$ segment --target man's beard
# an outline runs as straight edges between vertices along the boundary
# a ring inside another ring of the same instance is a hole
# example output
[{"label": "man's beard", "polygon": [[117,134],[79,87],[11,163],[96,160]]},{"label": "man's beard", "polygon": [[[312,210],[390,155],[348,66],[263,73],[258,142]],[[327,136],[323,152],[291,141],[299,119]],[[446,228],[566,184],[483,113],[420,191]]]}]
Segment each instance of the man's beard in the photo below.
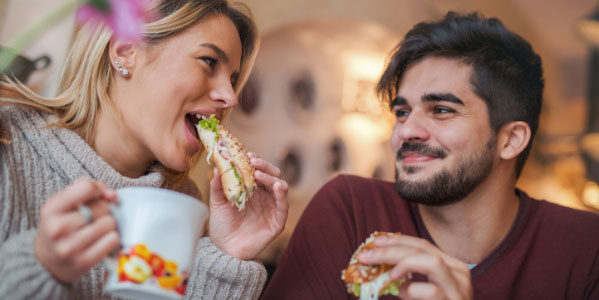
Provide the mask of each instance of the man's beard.
[{"label": "man's beard", "polygon": [[[399,195],[404,199],[408,201],[433,206],[442,206],[452,204],[457,202],[469,195],[480,183],[486,179],[489,174],[493,164],[494,157],[492,153],[495,147],[496,138],[492,137],[480,152],[465,156],[459,159],[457,167],[450,169],[443,169],[430,179],[420,182],[405,180],[401,180],[399,175],[400,169],[396,169],[396,189]],[[405,151],[410,151],[429,155],[437,153],[436,157],[443,159],[446,155],[445,151],[441,149],[434,149],[429,147],[424,144],[404,144],[401,149],[397,151],[397,159],[401,159],[401,154]],[[405,172],[409,174],[415,173],[418,167],[406,167]]]}]

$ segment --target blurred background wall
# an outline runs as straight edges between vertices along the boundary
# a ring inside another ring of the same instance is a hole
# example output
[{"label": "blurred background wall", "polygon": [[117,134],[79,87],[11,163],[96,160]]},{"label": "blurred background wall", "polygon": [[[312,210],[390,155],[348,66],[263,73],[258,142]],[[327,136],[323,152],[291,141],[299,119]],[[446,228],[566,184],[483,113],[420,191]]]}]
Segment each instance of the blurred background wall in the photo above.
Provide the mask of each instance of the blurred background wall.
[{"label": "blurred background wall", "polygon": [[[261,35],[261,47],[253,73],[241,97],[242,103],[231,115],[228,125],[250,150],[278,165],[289,184],[290,217],[285,231],[260,257],[268,264],[274,264],[287,242],[302,211],[315,192],[329,179],[341,172],[393,180],[393,155],[387,142],[394,119],[378,103],[374,94],[374,84],[382,71],[386,57],[407,31],[417,22],[439,19],[449,10],[464,12],[478,11],[489,17],[498,17],[510,29],[527,39],[543,59],[546,82],[545,99],[540,127],[531,156],[517,185],[533,196],[580,209],[599,211],[599,78],[599,22],[587,21],[599,7],[598,0],[504,0],[500,1],[450,0],[244,0],[256,19]],[[46,54],[53,58],[50,67],[34,74],[28,84],[41,93],[49,96],[55,92],[61,67],[74,27],[70,18],[52,29],[24,52],[31,58]],[[0,0],[0,44],[5,43],[15,32],[53,7],[62,0]],[[207,188],[204,179],[208,173],[206,165],[201,164],[191,172],[206,196]]]}]

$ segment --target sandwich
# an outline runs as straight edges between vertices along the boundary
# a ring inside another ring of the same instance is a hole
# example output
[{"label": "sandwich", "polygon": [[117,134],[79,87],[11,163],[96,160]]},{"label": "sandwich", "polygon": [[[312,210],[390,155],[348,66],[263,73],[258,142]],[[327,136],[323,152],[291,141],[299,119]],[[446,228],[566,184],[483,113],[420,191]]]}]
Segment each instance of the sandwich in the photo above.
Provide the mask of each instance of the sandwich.
[{"label": "sandwich", "polygon": [[348,267],[342,271],[341,278],[346,284],[349,293],[354,295],[362,300],[376,300],[380,296],[391,294],[390,295],[398,296],[400,285],[404,283],[406,279],[391,280],[390,276],[390,272],[394,265],[366,265],[358,263],[358,255],[363,251],[374,249],[374,241],[377,237],[384,236],[391,236],[398,235],[401,233],[378,232],[374,232],[367,238],[365,242],[361,244],[351,257]]},{"label": "sandwich", "polygon": [[196,126],[200,140],[208,152],[207,158],[207,162],[215,164],[221,175],[221,181],[224,193],[228,201],[239,209],[239,211],[243,210],[247,201],[251,198],[256,188],[256,184],[254,176],[255,168],[251,165],[247,155],[247,151],[238,139],[231,134],[225,127],[219,124],[219,121],[213,113],[208,119],[203,115]]}]

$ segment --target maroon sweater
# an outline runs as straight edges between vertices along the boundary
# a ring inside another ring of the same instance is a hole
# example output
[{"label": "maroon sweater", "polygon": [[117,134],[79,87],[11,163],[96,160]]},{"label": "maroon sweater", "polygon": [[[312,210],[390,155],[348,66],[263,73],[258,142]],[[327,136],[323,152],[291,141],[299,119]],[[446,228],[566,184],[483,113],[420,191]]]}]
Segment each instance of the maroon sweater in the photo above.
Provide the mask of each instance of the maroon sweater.
[{"label": "maroon sweater", "polygon": [[[341,175],[329,182],[317,193],[304,212],[274,275],[262,299],[356,299],[353,295],[347,294],[345,285],[340,278],[341,272],[347,265],[355,249],[374,231],[400,232],[409,235],[424,238],[434,243],[426,229],[415,205],[407,202],[398,196],[393,183],[347,175]],[[524,192],[516,191],[520,197],[519,209],[515,221],[507,235],[497,248],[471,270],[475,299],[595,299],[599,299],[599,215],[588,212],[578,211],[528,197]],[[386,295],[380,299],[398,299]]]}]

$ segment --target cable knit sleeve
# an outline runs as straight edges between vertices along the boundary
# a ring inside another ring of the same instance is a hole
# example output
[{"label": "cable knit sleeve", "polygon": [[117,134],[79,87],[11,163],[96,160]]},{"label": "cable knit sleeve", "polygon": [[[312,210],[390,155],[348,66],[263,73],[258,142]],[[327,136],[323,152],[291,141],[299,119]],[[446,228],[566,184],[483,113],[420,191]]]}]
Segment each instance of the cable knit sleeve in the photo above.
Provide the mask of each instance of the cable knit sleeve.
[{"label": "cable knit sleeve", "polygon": [[[22,175],[24,167],[18,162],[28,153],[20,147],[23,143],[15,132],[10,132],[6,122],[3,135],[11,142],[0,142],[0,299],[9,299],[13,300],[26,299],[68,299],[70,288],[56,280],[41,264],[35,254],[33,243],[37,232],[34,228],[37,222],[36,217],[37,211],[31,207],[36,205],[35,201],[26,201],[27,192],[32,192],[26,189],[37,183],[26,184]],[[7,120],[8,116],[5,111],[0,109],[0,119]]]},{"label": "cable knit sleeve", "polygon": [[265,283],[267,275],[266,271],[263,265],[256,261],[244,261],[230,256],[211,243],[210,238],[206,237],[201,239],[199,243],[194,265],[188,287],[186,299],[258,299]]},{"label": "cable knit sleeve", "polygon": [[69,290],[67,285],[61,283],[41,265],[34,252],[33,242],[37,231],[32,229],[12,236],[1,244],[0,249],[0,291],[0,298],[17,300],[20,299],[67,299]]}]

